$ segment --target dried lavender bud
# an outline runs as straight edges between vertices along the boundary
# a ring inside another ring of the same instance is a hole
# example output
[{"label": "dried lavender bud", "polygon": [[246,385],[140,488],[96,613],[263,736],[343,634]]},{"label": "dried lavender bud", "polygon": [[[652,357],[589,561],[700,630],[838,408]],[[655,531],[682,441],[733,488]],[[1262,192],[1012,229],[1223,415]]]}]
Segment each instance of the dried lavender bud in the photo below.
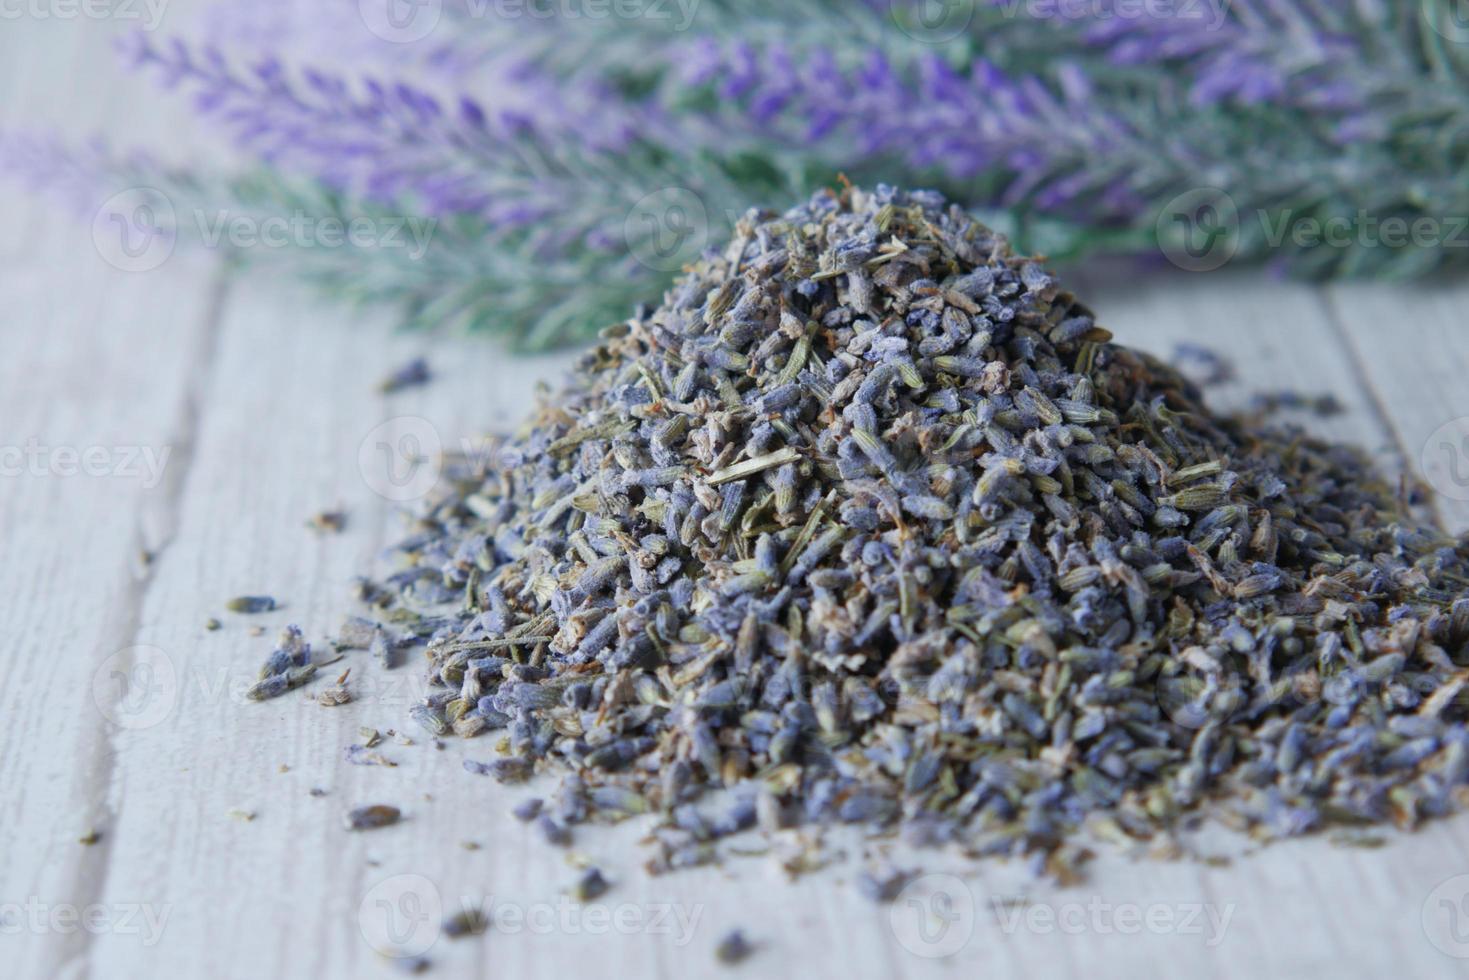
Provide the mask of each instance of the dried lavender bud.
[{"label": "dried lavender bud", "polygon": [[345,825],[348,830],[374,829],[393,825],[399,821],[401,813],[398,808],[385,805],[374,805],[353,809],[345,815]]},{"label": "dried lavender bud", "polygon": [[238,613],[253,614],[271,611],[277,609],[277,601],[271,596],[238,596],[227,601],[226,607],[229,611]]},{"label": "dried lavender bud", "polygon": [[265,662],[259,673],[260,680],[246,691],[246,696],[252,700],[265,700],[280,696],[305,684],[315,676],[317,665],[312,662],[311,645],[304,640],[304,636],[299,626],[291,625],[283,630],[277,645]]},{"label": "dried lavender bud", "polygon": [[579,877],[572,890],[572,895],[579,901],[584,902],[594,900],[607,892],[610,886],[598,868],[593,867],[588,869]]},{"label": "dried lavender bud", "polygon": [[543,814],[536,820],[536,826],[548,844],[559,847],[565,847],[571,845],[572,837],[571,830],[547,815]]},{"label": "dried lavender bud", "polygon": [[340,682],[333,687],[319,693],[316,699],[318,704],[327,707],[335,707],[349,703],[354,699],[351,692],[344,683]]},{"label": "dried lavender bud", "polygon": [[715,949],[715,956],[717,960],[726,965],[734,965],[746,959],[753,952],[753,948],[740,929],[733,929],[720,940]]},{"label": "dried lavender bud", "polygon": [[489,918],[478,908],[467,908],[445,920],[443,927],[443,933],[453,939],[482,934],[489,927]]},{"label": "dried lavender bud", "polygon": [[335,534],[340,533],[346,528],[346,514],[342,511],[322,511],[314,515],[308,520],[307,525],[310,529],[322,534]]},{"label": "dried lavender bud", "polygon": [[[1137,839],[1201,814],[1221,816],[1262,839],[1302,833],[1336,822],[1412,823],[1458,809],[1469,767],[1460,649],[1469,641],[1469,545],[1417,523],[1360,453],[1209,412],[1194,384],[1153,358],[1113,343],[1089,310],[1039,266],[936,194],[882,188],[823,194],[779,217],[751,211],[729,249],[698,259],[661,305],[614,328],[496,455],[494,466],[450,457],[392,576],[363,595],[407,643],[426,644],[429,693],[410,715],[437,737],[503,727],[511,759],[467,768],[515,779],[542,767],[571,772],[548,806],[524,811],[550,843],[567,846],[572,824],[656,813],[656,870],[707,863],[721,838],[750,829],[844,822],[899,831],[910,841],[1034,859],[1048,873],[1067,878],[1081,857],[1069,838],[1091,817],[1111,821]],[[304,663],[295,639],[273,654],[261,683],[283,686]],[[866,874],[858,886],[881,901],[901,885],[897,874]]]},{"label": "dried lavender bud", "polygon": [[889,868],[876,871],[859,873],[856,882],[858,891],[873,902],[885,904],[893,901],[912,877],[912,873]]},{"label": "dried lavender bud", "polygon": [[385,629],[378,628],[373,633],[367,644],[367,648],[372,656],[386,669],[391,669],[397,666],[396,644],[389,636]]},{"label": "dried lavender bud", "polygon": [[379,393],[390,394],[408,388],[425,384],[431,379],[431,372],[426,360],[420,356],[397,369],[378,385]]},{"label": "dried lavender bud", "polygon": [[530,798],[516,805],[511,812],[516,819],[524,823],[528,823],[539,816],[544,802],[539,798]]},{"label": "dried lavender bud", "polygon": [[526,759],[511,757],[496,760],[490,763],[483,763],[472,760],[465,760],[463,766],[466,771],[483,775],[490,775],[502,784],[523,782],[531,776],[532,766]]}]

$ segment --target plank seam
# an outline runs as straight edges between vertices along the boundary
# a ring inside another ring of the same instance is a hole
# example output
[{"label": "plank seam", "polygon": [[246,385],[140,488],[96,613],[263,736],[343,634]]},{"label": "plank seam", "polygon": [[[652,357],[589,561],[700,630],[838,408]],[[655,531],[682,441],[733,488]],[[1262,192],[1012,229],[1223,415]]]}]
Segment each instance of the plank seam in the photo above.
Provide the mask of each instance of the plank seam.
[{"label": "plank seam", "polygon": [[[1318,288],[1315,292],[1322,306],[1326,321],[1339,342],[1354,377],[1359,383],[1376,424],[1393,448],[1401,475],[1411,474],[1413,456],[1409,451],[1401,432],[1394,422],[1382,394],[1373,383],[1365,355],[1357,346],[1340,312],[1336,299],[1329,290]],[[1445,527],[1445,522],[1436,498],[1430,497],[1425,506],[1435,526],[1442,531]]]},{"label": "plank seam", "polygon": [[[147,597],[156,577],[157,562],[174,540],[195,454],[194,449],[202,413],[203,386],[216,361],[221,324],[227,296],[227,269],[220,267],[213,276],[200,329],[198,348],[184,392],[174,437],[170,441],[174,448],[165,480],[162,507],[165,523],[161,538],[151,547],[152,559],[130,575],[116,635],[124,637],[129,644],[137,644]],[[100,901],[105,893],[114,851],[116,815],[107,802],[119,754],[117,734],[106,719],[98,716],[94,727],[92,765],[87,767],[86,782],[78,796],[88,800],[87,809],[97,815],[96,823],[106,828],[100,841],[79,861],[70,891],[74,895],[88,894],[90,902]],[[73,950],[62,957],[50,975],[86,978],[92,975],[91,953],[96,939],[90,930],[78,930]],[[144,502],[135,517],[135,536],[145,548],[143,522]]]}]

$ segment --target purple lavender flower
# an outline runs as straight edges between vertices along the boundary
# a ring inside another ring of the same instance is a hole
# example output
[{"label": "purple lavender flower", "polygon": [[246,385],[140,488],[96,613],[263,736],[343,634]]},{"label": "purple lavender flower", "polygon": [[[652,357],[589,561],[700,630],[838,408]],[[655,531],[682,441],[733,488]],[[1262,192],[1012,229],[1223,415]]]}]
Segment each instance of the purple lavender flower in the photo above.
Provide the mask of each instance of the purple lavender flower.
[{"label": "purple lavender flower", "polygon": [[212,46],[196,50],[179,39],[160,47],[140,32],[124,41],[124,54],[134,67],[155,73],[166,86],[191,89],[200,112],[226,125],[242,147],[284,171],[311,175],[344,192],[377,201],[412,202],[428,215],[478,214],[502,226],[525,226],[565,205],[565,186],[554,180],[535,180],[526,160],[546,144],[577,144],[590,154],[622,152],[635,135],[632,117],[592,111],[583,92],[567,92],[527,72],[496,90],[494,102],[466,95],[443,94],[409,82],[389,82],[369,75],[359,81],[310,66],[296,72],[274,56],[262,55],[243,68]]},{"label": "purple lavender flower", "polygon": [[1066,2],[1057,4],[1052,15],[1082,29],[1085,42],[1108,49],[1115,63],[1126,65],[1172,65],[1185,69],[1193,104],[1203,106],[1234,100],[1244,104],[1285,103],[1326,110],[1357,108],[1363,95],[1351,78],[1332,78],[1345,64],[1361,72],[1360,51],[1350,32],[1338,30],[1307,5],[1273,0],[1213,0],[1194,6],[1139,7],[1112,0],[1092,0],[1085,15],[1077,15]]},{"label": "purple lavender flower", "polygon": [[135,154],[129,158],[120,158],[98,138],[71,148],[55,135],[21,131],[10,132],[0,131],[0,173],[33,188],[46,190],[80,215],[91,216],[105,199],[130,185],[123,175],[129,172],[148,173],[156,166],[144,154]]},{"label": "purple lavender flower", "polygon": [[802,144],[825,143],[833,160],[897,159],[904,168],[964,180],[999,169],[1014,175],[995,200],[1004,206],[1031,199],[1044,209],[1058,208],[1084,201],[1104,219],[1134,214],[1140,201],[1132,186],[1149,178],[1132,168],[1087,165],[1122,155],[1116,151],[1142,138],[1126,119],[1095,104],[1086,76],[1072,65],[1059,67],[1060,89],[1055,93],[1036,77],[1012,77],[989,61],[979,60],[968,73],[958,71],[939,53],[923,53],[906,71],[876,49],[859,64],[842,67],[830,51],[819,50],[800,56],[781,45],[757,53],[747,45],[722,46],[707,40],[690,48],[679,65],[683,85],[714,84],[725,103],[725,131]]},{"label": "purple lavender flower", "polygon": [[[1160,213],[1200,181],[1226,189],[1243,214],[1290,207],[1313,216],[1463,214],[1469,107],[1454,80],[1469,76],[1469,53],[1436,42],[1417,14],[1372,0],[1333,6],[1311,0],[1206,0],[1202,17],[1114,0],[982,3],[943,45],[925,21],[919,31],[893,0],[704,0],[689,33],[633,18],[498,18],[487,5],[445,0],[439,27],[418,44],[394,44],[368,31],[356,0],[259,0],[248,12],[222,7],[210,22],[217,45],[132,37],[123,46],[131,64],[181,90],[266,167],[235,174],[189,174],[89,147],[72,152],[46,139],[0,138],[0,167],[57,188],[95,210],[102,186],[161,186],[184,202],[226,200],[247,212],[273,215],[305,198],[322,214],[415,213],[445,218],[429,262],[395,264],[391,254],[321,253],[315,275],[334,288],[368,302],[397,296],[425,322],[461,314],[477,325],[502,322],[533,346],[562,338],[596,317],[615,317],[656,289],[638,278],[677,267],[637,263],[639,234],[656,235],[633,204],[691,189],[711,217],[786,198],[845,171],[861,181],[931,182],[973,207],[1009,209],[986,216],[1015,232],[1039,227],[1045,238],[1024,243],[1059,254],[1154,251]],[[1424,272],[1445,262],[1438,252],[1286,249],[1299,265],[1323,275],[1343,265]],[[343,58],[338,69],[314,63],[323,50]],[[1258,257],[1270,250],[1250,240],[1242,246]],[[564,297],[547,312],[545,296]]]},{"label": "purple lavender flower", "polygon": [[[889,22],[889,3],[869,0],[848,10],[863,42],[790,24],[788,41],[760,16],[781,16],[762,6],[746,21],[715,0],[696,24],[705,34],[649,36],[649,25],[613,21],[603,25],[479,16],[458,0],[447,3],[439,28],[420,44],[390,44],[366,32],[355,2],[337,0],[303,11],[277,0],[266,0],[266,29],[251,42],[300,49],[331,34],[367,63],[361,81],[311,67],[292,72],[277,54],[259,56],[250,69],[235,69],[213,48],[155,47],[144,37],[132,42],[135,61],[196,92],[202,110],[229,126],[245,146],[276,166],[316,176],[345,191],[379,200],[407,199],[432,214],[474,213],[502,227],[529,226],[567,204],[565,183],[522,179],[527,156],[566,159],[568,148],[615,155],[639,139],[684,153],[710,147],[779,154],[787,146],[832,168],[875,168],[911,179],[920,174],[973,188],[971,203],[1019,207],[1102,224],[1135,221],[1156,188],[1184,186],[1208,169],[1239,167],[1227,146],[1196,147],[1175,137],[1200,121],[1192,112],[1226,104],[1312,111],[1339,144],[1355,144],[1383,135],[1383,114],[1368,109],[1372,93],[1392,85],[1386,69],[1367,69],[1360,50],[1370,32],[1350,31],[1349,17],[1290,0],[1223,0],[1179,9],[1101,0],[1026,5],[997,0],[977,11],[964,49],[911,42]],[[649,99],[628,99],[609,88],[609,79],[626,72],[663,73],[666,83]],[[691,87],[712,90],[719,105],[689,111],[678,100]],[[408,77],[436,68],[435,82],[381,82],[377,68]],[[1311,158],[1300,179],[1331,180],[1330,160]],[[1297,148],[1285,144],[1271,149],[1279,169]],[[812,14],[836,19],[828,4],[812,3]],[[559,37],[568,51],[542,64]],[[445,83],[492,98],[442,92]],[[957,63],[955,52],[995,52]],[[607,241],[606,228],[585,231],[595,241]]]},{"label": "purple lavender flower", "polygon": [[328,50],[343,64],[367,64],[401,73],[418,69],[447,78],[463,78],[492,60],[484,44],[474,42],[476,32],[463,31],[461,22],[474,13],[494,14],[494,5],[472,0],[444,0],[440,7],[440,22],[429,36],[415,43],[396,43],[373,32],[365,21],[363,0],[314,0],[308,4],[295,0],[253,0],[249,3],[219,2],[204,11],[201,35],[204,42],[236,51],[269,52],[283,58],[312,60]]}]

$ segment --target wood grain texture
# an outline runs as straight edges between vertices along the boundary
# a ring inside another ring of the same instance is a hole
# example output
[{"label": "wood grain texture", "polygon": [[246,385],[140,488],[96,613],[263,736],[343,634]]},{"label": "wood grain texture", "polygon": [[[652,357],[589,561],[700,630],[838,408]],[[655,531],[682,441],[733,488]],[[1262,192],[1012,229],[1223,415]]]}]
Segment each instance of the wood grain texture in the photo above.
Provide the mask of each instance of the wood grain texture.
[{"label": "wood grain texture", "polygon": [[1459,468],[1466,445],[1462,440],[1469,430],[1469,287],[1440,284],[1371,288],[1362,283],[1335,286],[1324,294],[1326,306],[1342,344],[1357,365],[1358,383],[1375,400],[1389,420],[1392,440],[1409,465],[1436,492],[1434,507],[1444,526],[1455,532],[1469,531],[1469,474]]},{"label": "wood grain texture", "polygon": [[[416,679],[411,668],[380,675],[361,654],[349,654],[359,700],[335,709],[308,703],[304,693],[257,705],[240,698],[280,627],[297,622],[319,644],[351,610],[350,583],[403,529],[382,466],[405,437],[471,449],[516,423],[540,379],[555,379],[570,355],[511,361],[484,340],[394,336],[387,322],[351,317],[271,280],[225,281],[209,257],[178,256],[148,275],[125,275],[102,263],[86,229],[9,190],[12,220],[1,229],[0,446],[169,450],[161,480],[110,474],[65,476],[49,468],[0,478],[0,612],[7,631],[0,653],[0,972],[12,977],[358,977],[399,974],[369,943],[386,923],[433,940],[436,923],[468,902],[487,906],[497,926],[480,938],[437,938],[427,952],[436,976],[700,976],[720,974],[711,951],[726,929],[742,926],[758,951],[737,974],[859,978],[950,976],[1450,976],[1463,968],[1435,920],[1438,899],[1463,899],[1453,877],[1469,871],[1469,821],[1453,819],[1363,850],[1311,839],[1254,851],[1226,838],[1204,838],[1203,852],[1235,855],[1227,866],[1146,860],[1103,847],[1086,883],[1064,888],[1035,882],[1022,867],[902,850],[889,841],[830,835],[849,860],[791,881],[771,856],[656,879],[642,873],[639,825],[580,831],[570,853],[545,846],[507,811],[528,793],[462,772],[463,758],[489,758],[493,743],[382,745],[395,768],[348,766],[341,756],[363,725],[402,730]],[[1180,340],[1212,346],[1236,362],[1239,379],[1210,394],[1223,409],[1276,389],[1335,394],[1345,410],[1332,418],[1293,417],[1312,431],[1363,445],[1391,466],[1415,466],[1430,432],[1469,409],[1462,382],[1469,346],[1461,326],[1468,291],[1369,286],[1319,289],[1236,273],[1117,283],[1083,275],[1078,287],[1120,339],[1166,356]],[[105,24],[65,31],[53,24],[0,37],[0,69],[15,87],[0,119],[87,118],[125,135],[165,124],[134,102],[146,89],[107,85]],[[882,853],[927,875],[892,909],[867,902],[850,883],[865,859]],[[383,397],[374,382],[416,354],[426,356],[438,375],[429,387]],[[357,835],[340,826],[347,807],[380,801],[404,808],[401,826]],[[581,861],[602,867],[615,888],[586,909],[564,898]],[[223,612],[224,601],[240,593],[272,593],[285,608],[252,618]],[[320,537],[303,526],[314,511],[339,506],[349,514],[345,533]],[[91,906],[110,921],[90,931],[55,913]],[[1439,511],[1456,530],[1469,526],[1469,510],[1452,502]],[[780,854],[792,841],[754,839],[748,846]],[[90,848],[77,839],[95,827],[103,836]]]}]

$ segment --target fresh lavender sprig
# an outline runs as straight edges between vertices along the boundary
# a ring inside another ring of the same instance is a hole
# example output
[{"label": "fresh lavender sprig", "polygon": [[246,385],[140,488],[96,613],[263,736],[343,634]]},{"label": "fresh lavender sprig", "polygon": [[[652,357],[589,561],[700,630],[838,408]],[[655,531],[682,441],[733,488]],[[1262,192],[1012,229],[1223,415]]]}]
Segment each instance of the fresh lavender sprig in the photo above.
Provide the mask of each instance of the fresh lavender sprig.
[{"label": "fresh lavender sprig", "polygon": [[[370,76],[358,80],[308,66],[298,70],[268,55],[241,66],[214,47],[196,49],[180,39],[160,46],[144,33],[130,35],[123,48],[132,65],[155,74],[165,86],[190,90],[200,113],[225,125],[243,148],[284,171],[311,175],[344,192],[376,200],[409,203],[432,215],[478,213],[501,227],[521,227],[558,208],[567,193],[551,171],[575,177],[576,159],[559,148],[575,140],[580,160],[609,152],[626,152],[634,138],[633,112],[621,119],[570,105],[565,93],[548,84],[533,88],[525,80],[517,104],[495,106],[468,94],[444,96],[406,82],[386,82]],[[525,107],[540,105],[534,119]]]},{"label": "fresh lavender sprig", "polygon": [[[844,172],[864,183],[896,178],[944,189],[1029,250],[1060,256],[1157,254],[1171,204],[1201,184],[1221,188],[1242,215],[1238,256],[1286,261],[1306,274],[1416,274],[1465,262],[1464,253],[1435,247],[1306,246],[1265,234],[1281,220],[1469,215],[1464,143],[1469,135],[1462,85],[1466,54],[1409,14],[1361,0],[1348,11],[1322,11],[1310,0],[1254,0],[1233,5],[1212,28],[1163,16],[1037,17],[1008,0],[980,6],[964,33],[943,45],[920,43],[902,7],[877,2],[704,0],[688,33],[647,19],[507,24],[464,15],[453,2],[439,34],[423,46],[363,42],[351,73],[300,63],[277,52],[248,54],[136,36],[126,49],[134,65],[193,96],[203,115],[225,127],[266,169],[214,178],[79,152],[49,167],[84,190],[89,167],[113,181],[124,175],[189,200],[257,216],[431,215],[441,220],[432,248],[418,261],[389,251],[313,250],[293,265],[339,294],[377,305],[398,300],[423,324],[452,319],[504,330],[526,347],[562,342],[621,318],[636,302],[653,298],[677,266],[662,261],[660,237],[689,230],[663,218],[684,213],[677,202],[662,216],[636,213],[641,200],[682,193],[715,225],[753,204],[795,199]],[[354,12],[339,0],[327,20],[285,21],[270,44],[308,50],[312,33]],[[704,228],[704,242],[729,232]]]},{"label": "fresh lavender sprig", "polygon": [[[1460,145],[1469,131],[1469,100],[1444,79],[1462,77],[1464,54],[1427,26],[1432,0],[1410,11],[1371,0],[1332,9],[1308,0],[1255,0],[1153,9],[1103,0],[1086,6],[987,0],[944,45],[928,44],[903,4],[705,0],[686,33],[655,17],[528,23],[489,16],[450,18],[426,49],[470,68],[458,80],[465,86],[484,85],[484,67],[522,72],[546,89],[599,91],[609,116],[640,119],[630,127],[676,154],[707,145],[731,149],[780,173],[845,171],[864,181],[893,178],[929,184],[980,207],[1005,207],[1019,223],[1058,221],[1092,228],[1090,240],[1022,243],[1069,252],[1129,246],[1153,236],[1178,197],[1203,186],[1221,188],[1247,220],[1239,245],[1241,255],[1281,260],[1312,275],[1348,272],[1417,273],[1455,260],[1445,249],[1302,245],[1267,234],[1291,221],[1339,222],[1436,219],[1443,223],[1469,211]],[[444,156],[437,169],[452,173],[463,162]]]},{"label": "fresh lavender sprig", "polygon": [[[49,137],[0,132],[0,171],[55,195],[91,220],[119,196],[145,189],[150,201],[166,201],[172,224],[155,229],[184,247],[215,249],[242,266],[273,265],[356,307],[402,309],[408,326],[439,327],[458,325],[503,335],[514,349],[543,349],[573,342],[624,318],[641,304],[656,299],[680,263],[729,233],[730,212],[711,208],[690,242],[675,238],[678,249],[659,251],[661,241],[680,229],[662,227],[661,192],[674,187],[691,196],[682,200],[734,203],[742,194],[712,158],[687,171],[688,160],[637,153],[593,163],[595,173],[545,169],[543,179],[577,195],[571,205],[543,218],[484,213],[448,214],[429,220],[394,203],[346,195],[314,179],[289,176],[277,168],[257,167],[236,174],[209,174],[165,165],[145,154],[120,155],[96,139],[76,148]],[[271,221],[282,227],[401,229],[405,222],[429,229],[422,249],[402,247],[383,246],[373,235],[368,243],[305,248],[237,247],[218,230],[228,223],[263,229]],[[761,198],[790,198],[794,187],[772,184],[755,194]],[[640,209],[637,202],[651,191],[654,207]]]},{"label": "fresh lavender sprig", "polygon": [[[943,46],[918,43],[883,18],[904,8],[853,3],[835,31],[823,3],[794,6],[811,16],[748,26],[717,0],[695,36],[676,38],[638,64],[641,89],[678,119],[758,154],[798,145],[853,173],[932,184],[968,202],[1130,234],[1079,243],[1085,251],[1156,234],[1181,199],[1206,188],[1219,188],[1242,217],[1237,255],[1268,259],[1309,275],[1365,274],[1412,275],[1465,262],[1463,253],[1441,243],[1469,210],[1465,160],[1469,157],[1469,45],[1448,43],[1441,19],[1446,0],[1404,5],[1368,1],[1336,7],[1305,0],[1253,0],[1156,11],[1131,4],[1048,5],[999,0],[977,9],[961,35]],[[575,43],[585,32],[570,31],[551,62],[571,76],[627,74],[610,40],[597,49]],[[1428,221],[1441,239],[1384,248],[1373,231],[1388,222],[1411,227]],[[1348,228],[1345,239],[1296,241],[1292,229]],[[609,37],[642,37],[648,26],[635,21],[608,24]]]},{"label": "fresh lavender sprig", "polygon": [[[410,83],[352,79],[311,67],[294,68],[269,55],[244,68],[211,46],[197,50],[179,39],[161,46],[140,34],[126,47],[132,63],[156,75],[167,86],[191,91],[202,114],[227,126],[240,144],[274,167],[320,180],[344,194],[442,216],[469,215],[502,232],[536,225],[543,251],[580,239],[614,243],[623,229],[613,228],[641,197],[664,188],[690,188],[710,214],[739,212],[775,187],[806,188],[844,171],[873,182],[892,169],[967,179],[1019,144],[1022,150],[1053,134],[1061,106],[1035,78],[1011,83],[995,69],[987,69],[996,99],[986,102],[975,131],[965,133],[964,114],[976,111],[974,98],[955,103],[939,119],[915,112],[896,129],[885,121],[900,118],[912,93],[878,55],[841,82],[844,92],[827,91],[824,60],[775,97],[727,63],[708,68],[698,62],[704,46],[681,52],[679,85],[691,92],[718,76],[723,80],[726,111],[699,113],[649,100],[615,99],[605,78],[547,79],[540,64],[502,65],[496,99],[517,108],[492,109],[472,95],[441,95]],[[799,110],[796,97],[849,100],[844,123],[869,110],[874,117],[857,142],[836,140],[835,126],[780,130],[775,109]],[[1092,158],[1105,152],[1107,136],[1089,106],[1070,129],[1078,153]],[[956,78],[937,57],[927,57],[919,83],[942,87]],[[1053,237],[1054,250],[1069,254],[1073,244]],[[939,101],[955,94],[936,90],[920,97]],[[1001,227],[1018,228],[1014,221],[991,215]],[[534,117],[518,106],[541,104]],[[776,63],[774,74],[784,77],[788,66]],[[784,48],[768,56],[780,63]]]},{"label": "fresh lavender sprig", "polygon": [[1106,16],[1118,0],[1106,0],[1099,16],[1070,20],[1089,44],[1104,50],[1116,65],[1170,68],[1186,72],[1190,100],[1196,105],[1265,104],[1294,107],[1326,124],[1333,137],[1342,144],[1389,138],[1405,127],[1438,127],[1443,120],[1469,115],[1469,95],[1462,83],[1469,66],[1469,54],[1462,45],[1450,43],[1435,27],[1451,5],[1444,0],[1407,4],[1369,0],[1345,4],[1256,0],[1220,0],[1204,5],[1201,17],[1158,14],[1142,17]]}]

